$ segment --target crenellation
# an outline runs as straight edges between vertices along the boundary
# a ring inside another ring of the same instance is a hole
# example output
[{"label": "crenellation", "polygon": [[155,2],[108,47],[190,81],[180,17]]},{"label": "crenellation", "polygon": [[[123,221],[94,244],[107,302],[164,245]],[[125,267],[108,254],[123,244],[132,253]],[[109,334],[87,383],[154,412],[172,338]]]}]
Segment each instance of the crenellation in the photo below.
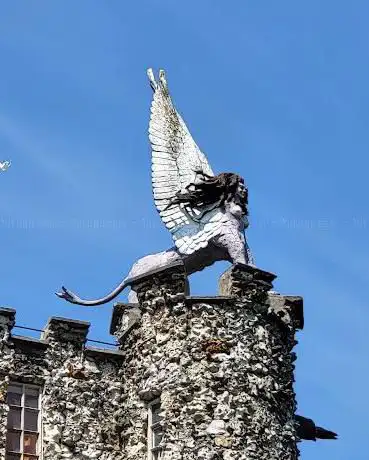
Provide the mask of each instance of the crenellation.
[{"label": "crenellation", "polygon": [[270,291],[273,287],[272,282],[277,276],[273,274],[259,269],[258,268],[242,264],[234,264],[225,272],[224,272],[219,281],[219,295],[223,296],[252,297],[256,295],[266,296],[268,291]]},{"label": "crenellation", "polygon": [[0,341],[6,341],[10,335],[13,328],[15,324],[15,318],[16,312],[14,309],[5,307],[0,307]]},{"label": "crenellation", "polygon": [[171,305],[177,308],[184,302],[186,297],[189,293],[188,282],[185,268],[183,263],[174,263],[166,267],[150,271],[151,276],[144,275],[135,279],[131,286],[137,294],[140,308],[143,313],[148,309],[152,311],[165,305]]},{"label": "crenellation", "polygon": [[118,342],[122,343],[127,335],[130,333],[131,329],[138,326],[140,322],[141,318],[141,310],[139,304],[129,303],[116,303],[113,308],[113,312],[112,319],[110,327],[110,334],[114,335],[117,338]]},{"label": "crenellation", "polygon": [[269,293],[269,311],[275,315],[279,318],[286,324],[292,323],[295,328],[299,330],[302,330],[304,326],[303,303],[302,297],[298,296],[293,296],[283,295],[275,293]]},{"label": "crenellation", "polygon": [[61,343],[68,342],[77,346],[86,342],[88,332],[90,325],[88,322],[82,321],[59,317],[51,317],[48,322],[41,336],[41,339],[46,341],[53,342],[59,342]]}]

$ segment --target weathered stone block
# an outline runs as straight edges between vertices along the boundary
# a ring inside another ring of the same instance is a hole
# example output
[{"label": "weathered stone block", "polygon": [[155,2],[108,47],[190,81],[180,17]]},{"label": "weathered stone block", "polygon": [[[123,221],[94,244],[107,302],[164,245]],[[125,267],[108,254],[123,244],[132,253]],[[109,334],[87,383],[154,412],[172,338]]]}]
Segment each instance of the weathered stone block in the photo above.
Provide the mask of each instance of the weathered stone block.
[{"label": "weathered stone block", "polygon": [[270,306],[269,310],[280,318],[284,322],[287,324],[293,323],[293,326],[297,329],[303,329],[304,325],[303,302],[302,297],[298,296],[281,295],[276,293],[269,293],[269,302]]},{"label": "weathered stone block", "polygon": [[151,271],[149,274],[135,278],[131,283],[132,288],[136,291],[141,311],[144,311],[148,308],[152,310],[168,305],[177,305],[185,300],[185,296],[189,294],[189,285],[183,262],[176,262],[166,267]]},{"label": "weathered stone block", "polygon": [[0,307],[0,340],[6,341],[9,336],[15,324],[15,315],[16,313],[14,309],[4,307]]},{"label": "weathered stone block", "polygon": [[113,310],[113,314],[110,327],[110,334],[115,335],[115,336],[121,344],[125,337],[129,333],[131,329],[139,324],[141,317],[141,312],[139,304],[127,303],[115,303]]},{"label": "weathered stone block", "polygon": [[76,344],[76,345],[85,343],[90,325],[88,322],[82,321],[59,317],[51,317],[48,322],[44,331],[42,335],[42,339],[47,341],[49,340],[63,342],[70,342]]},{"label": "weathered stone block", "polygon": [[273,274],[248,265],[236,264],[231,267],[221,275],[219,282],[219,295],[224,296],[235,296],[239,297],[247,294],[249,295],[258,291],[259,294],[268,291],[273,287],[272,282],[277,276]]}]

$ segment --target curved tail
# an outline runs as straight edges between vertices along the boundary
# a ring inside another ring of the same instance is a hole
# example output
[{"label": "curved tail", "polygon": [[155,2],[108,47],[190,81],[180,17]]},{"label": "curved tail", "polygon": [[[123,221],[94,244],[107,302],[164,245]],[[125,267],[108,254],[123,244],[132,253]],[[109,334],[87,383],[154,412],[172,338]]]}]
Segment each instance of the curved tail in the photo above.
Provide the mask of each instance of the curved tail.
[{"label": "curved tail", "polygon": [[125,278],[116,288],[107,295],[99,299],[93,300],[86,300],[82,299],[67,289],[63,285],[61,292],[57,292],[56,295],[61,298],[62,298],[71,303],[80,305],[85,306],[96,306],[104,304],[112,300],[118,295],[129,285],[129,280],[128,282]]}]

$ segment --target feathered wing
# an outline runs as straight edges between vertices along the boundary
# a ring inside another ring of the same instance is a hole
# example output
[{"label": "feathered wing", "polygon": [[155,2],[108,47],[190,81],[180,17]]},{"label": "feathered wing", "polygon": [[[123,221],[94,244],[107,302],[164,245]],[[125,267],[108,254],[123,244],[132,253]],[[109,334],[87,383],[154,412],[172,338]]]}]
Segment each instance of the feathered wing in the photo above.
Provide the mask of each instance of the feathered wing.
[{"label": "feathered wing", "polygon": [[172,234],[175,243],[180,253],[185,254],[190,254],[207,245],[210,238],[219,232],[224,215],[217,210],[208,213],[200,221],[196,220],[196,215],[201,211],[185,209],[184,204],[170,204],[177,192],[185,192],[187,187],[203,178],[201,172],[209,176],[214,175],[206,158],[194,141],[187,127],[175,108],[170,97],[164,71],[159,71],[159,81],[155,80],[152,70],[148,69],[148,75],[154,94],[151,109],[151,114],[149,126],[149,137],[152,149],[152,184],[155,204],[163,222]]}]

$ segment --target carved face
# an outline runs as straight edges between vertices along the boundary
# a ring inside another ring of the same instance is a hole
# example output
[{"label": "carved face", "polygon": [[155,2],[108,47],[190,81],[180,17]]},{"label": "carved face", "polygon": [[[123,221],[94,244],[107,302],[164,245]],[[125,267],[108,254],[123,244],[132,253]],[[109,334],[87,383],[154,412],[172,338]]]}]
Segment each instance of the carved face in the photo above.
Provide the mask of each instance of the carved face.
[{"label": "carved face", "polygon": [[234,194],[233,199],[229,202],[228,207],[229,212],[234,216],[242,220],[246,228],[248,226],[247,213],[248,215],[247,209],[248,193],[246,188],[242,179],[240,179],[237,186],[236,193]]},{"label": "carved face", "polygon": [[234,197],[234,201],[242,208],[242,214],[247,215],[248,213],[247,209],[248,199],[248,191],[245,185],[244,180],[243,178],[239,177],[238,183],[237,190]]},{"label": "carved face", "polygon": [[237,193],[241,202],[246,203],[247,203],[247,191],[245,186],[244,183],[243,178],[242,181],[239,182],[238,186]]}]

